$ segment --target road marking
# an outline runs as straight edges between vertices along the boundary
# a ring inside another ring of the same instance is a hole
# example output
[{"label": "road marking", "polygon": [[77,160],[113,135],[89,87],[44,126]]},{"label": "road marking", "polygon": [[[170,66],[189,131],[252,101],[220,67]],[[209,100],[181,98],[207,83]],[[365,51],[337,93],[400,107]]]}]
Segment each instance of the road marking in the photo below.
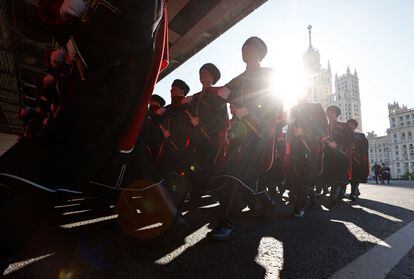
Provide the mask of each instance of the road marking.
[{"label": "road marking", "polygon": [[255,262],[262,266],[266,271],[265,278],[280,278],[280,272],[283,268],[284,260],[284,256],[283,243],[277,240],[272,237],[262,237],[258,248],[258,252],[256,257]]},{"label": "road marking", "polygon": [[351,278],[356,279],[385,278],[386,276],[391,270],[414,246],[414,221],[413,221],[386,239],[385,241],[389,247],[378,244],[359,257],[348,265],[331,276],[332,279]]}]

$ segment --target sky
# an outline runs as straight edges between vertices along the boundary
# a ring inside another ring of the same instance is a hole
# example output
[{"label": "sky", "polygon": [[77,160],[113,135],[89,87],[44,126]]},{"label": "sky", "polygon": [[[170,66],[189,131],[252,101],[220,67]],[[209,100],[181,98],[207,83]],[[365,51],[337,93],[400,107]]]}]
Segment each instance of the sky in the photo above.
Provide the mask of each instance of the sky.
[{"label": "sky", "polygon": [[189,95],[199,92],[201,88],[198,75],[199,68],[205,63],[210,62],[218,66],[222,74],[217,86],[223,85],[246,69],[241,57],[241,47],[245,40],[251,36],[257,36],[263,39],[268,47],[268,53],[261,65],[274,68],[279,75],[278,83],[283,83],[283,97],[292,101],[292,97],[300,90],[298,86],[302,76],[302,56],[308,46],[308,35],[307,26],[312,24],[312,45],[320,51],[322,67],[326,67],[329,59],[332,70],[333,80],[336,72],[340,75],[345,74],[348,65],[353,73],[354,69],[358,72],[362,109],[362,123],[364,132],[373,131],[379,135],[385,135],[389,125],[387,104],[395,101],[414,109],[414,1],[410,0],[276,0],[269,0],[175,70],[157,84],[154,93],[159,94],[169,102],[170,98],[169,92],[172,81],[177,78],[185,80],[191,88]]}]

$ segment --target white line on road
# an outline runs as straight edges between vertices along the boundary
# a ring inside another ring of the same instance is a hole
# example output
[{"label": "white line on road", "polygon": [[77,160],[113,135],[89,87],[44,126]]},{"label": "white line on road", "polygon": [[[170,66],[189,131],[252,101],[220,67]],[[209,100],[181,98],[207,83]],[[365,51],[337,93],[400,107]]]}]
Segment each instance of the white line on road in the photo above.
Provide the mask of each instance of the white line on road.
[{"label": "white line on road", "polygon": [[387,246],[378,244],[359,257],[348,265],[331,276],[330,278],[335,279],[349,278],[358,279],[365,279],[376,278],[374,279],[384,278],[391,270],[414,246],[414,221],[413,221],[386,239]]}]

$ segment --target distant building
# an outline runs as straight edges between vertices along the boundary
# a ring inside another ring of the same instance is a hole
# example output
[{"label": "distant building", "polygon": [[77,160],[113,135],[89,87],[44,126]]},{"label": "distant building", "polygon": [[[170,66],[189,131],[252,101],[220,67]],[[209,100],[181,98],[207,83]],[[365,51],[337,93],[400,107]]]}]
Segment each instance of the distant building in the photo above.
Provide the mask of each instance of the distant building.
[{"label": "distant building", "polygon": [[345,121],[352,118],[358,121],[359,125],[357,129],[358,132],[362,132],[361,104],[360,97],[359,88],[359,84],[358,75],[355,69],[353,75],[350,71],[349,66],[347,69],[347,73],[341,76],[335,75],[335,93],[329,98],[328,104],[336,105],[342,110],[342,114],[339,118],[340,121]]},{"label": "distant building", "polygon": [[361,105],[359,87],[359,78],[355,69],[353,75],[350,71],[349,66],[346,74],[339,76],[335,74],[335,94],[332,90],[332,76],[330,64],[329,60],[326,68],[322,68],[320,61],[320,54],[318,50],[314,48],[312,44],[311,31],[312,26],[308,26],[309,34],[309,45],[307,50],[303,56],[303,62],[306,78],[311,84],[312,93],[309,101],[321,103],[325,110],[330,105],[335,105],[339,107],[342,113],[338,120],[342,121],[346,121],[349,119],[356,119],[359,123],[357,130],[357,132],[362,132],[362,122]]},{"label": "distant building", "polygon": [[412,173],[414,170],[414,141],[413,137],[414,129],[414,109],[408,109],[405,105],[401,106],[395,102],[392,104],[388,104],[390,129],[386,130],[391,148],[390,165],[395,177],[399,177],[408,171]]},{"label": "distant building", "polygon": [[393,178],[399,178],[407,172],[414,173],[414,140],[413,136],[414,132],[414,108],[409,109],[404,105],[400,106],[397,102],[388,105],[389,115],[389,121],[390,127],[387,131],[387,135],[379,137],[373,133],[368,133],[369,148],[369,159],[371,168],[376,161],[380,164],[384,163],[391,168],[391,174]]},{"label": "distant building", "polygon": [[307,50],[303,56],[303,62],[305,73],[307,80],[311,83],[311,87],[312,93],[309,101],[321,103],[325,110],[327,106],[327,100],[332,94],[332,76],[331,69],[329,61],[328,62],[327,68],[322,68],[320,61],[320,56],[319,51],[312,46],[311,33],[311,26],[308,26],[309,34],[309,46]]},{"label": "distant building", "polygon": [[[368,152],[369,158],[369,169],[371,170],[373,166],[377,163],[377,164],[382,165],[383,163],[387,166],[391,165],[390,164],[390,152],[389,141],[388,136],[382,136],[378,137],[374,132],[369,132],[368,131],[367,136],[369,143],[369,148]],[[371,177],[375,174],[371,173]]]}]

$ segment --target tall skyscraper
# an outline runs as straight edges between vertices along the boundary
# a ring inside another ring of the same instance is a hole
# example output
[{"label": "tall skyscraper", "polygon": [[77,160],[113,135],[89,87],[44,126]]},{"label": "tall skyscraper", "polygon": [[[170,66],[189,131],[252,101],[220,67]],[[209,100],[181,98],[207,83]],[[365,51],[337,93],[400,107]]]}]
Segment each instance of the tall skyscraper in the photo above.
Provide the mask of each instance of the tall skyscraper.
[{"label": "tall skyscraper", "polygon": [[311,32],[312,26],[310,25],[308,26],[309,38],[309,45],[307,50],[303,56],[303,60],[305,75],[307,81],[311,87],[312,93],[310,97],[311,102],[320,102],[325,109],[327,106],[327,101],[329,96],[332,95],[332,75],[329,60],[328,63],[327,68],[322,68],[320,60],[320,56],[319,51],[312,46],[312,41]]},{"label": "tall skyscraper", "polygon": [[325,110],[330,105],[337,105],[341,110],[341,115],[339,118],[340,121],[346,121],[349,119],[356,119],[359,123],[357,130],[358,132],[362,132],[362,124],[361,105],[359,87],[359,81],[356,69],[353,74],[350,71],[349,66],[346,74],[339,76],[335,74],[335,94],[332,90],[332,76],[330,64],[329,60],[326,68],[322,68],[320,60],[320,53],[312,44],[312,35],[311,31],[312,27],[310,24],[308,27],[309,37],[309,45],[307,50],[303,56],[303,62],[306,80],[307,80],[312,91],[309,101],[321,103]]}]

